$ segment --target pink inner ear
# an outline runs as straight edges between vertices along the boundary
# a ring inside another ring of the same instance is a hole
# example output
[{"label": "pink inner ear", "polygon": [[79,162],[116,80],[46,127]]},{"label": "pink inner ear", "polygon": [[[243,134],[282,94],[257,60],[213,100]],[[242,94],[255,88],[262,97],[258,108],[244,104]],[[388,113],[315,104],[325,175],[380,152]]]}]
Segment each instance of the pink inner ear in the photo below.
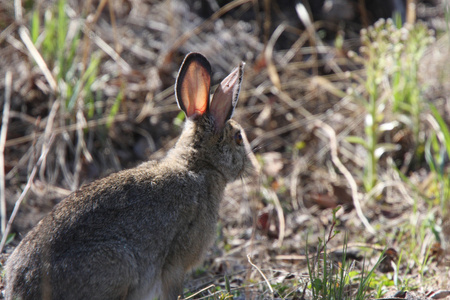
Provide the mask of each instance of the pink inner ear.
[{"label": "pink inner ear", "polygon": [[209,98],[210,82],[210,76],[206,70],[200,66],[200,68],[194,61],[188,68],[185,75],[184,80],[181,87],[181,94],[182,100],[186,108],[186,113],[188,117],[196,115],[203,115],[206,111]]}]

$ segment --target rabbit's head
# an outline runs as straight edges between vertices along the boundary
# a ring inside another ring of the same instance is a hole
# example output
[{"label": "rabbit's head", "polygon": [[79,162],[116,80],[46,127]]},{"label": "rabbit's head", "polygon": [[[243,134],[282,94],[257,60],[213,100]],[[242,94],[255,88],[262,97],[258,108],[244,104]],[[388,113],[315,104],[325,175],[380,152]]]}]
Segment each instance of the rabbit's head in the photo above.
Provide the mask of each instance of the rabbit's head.
[{"label": "rabbit's head", "polygon": [[185,158],[191,168],[195,169],[206,168],[216,169],[228,182],[234,180],[243,173],[247,165],[246,145],[247,141],[242,127],[236,122],[230,119],[237,103],[243,74],[244,62],[234,70],[219,84],[210,102],[211,67],[207,59],[199,53],[190,53],[185,58],[179,72],[175,87],[177,102],[179,106],[186,114],[186,122],[185,127],[175,149],[184,149]]}]

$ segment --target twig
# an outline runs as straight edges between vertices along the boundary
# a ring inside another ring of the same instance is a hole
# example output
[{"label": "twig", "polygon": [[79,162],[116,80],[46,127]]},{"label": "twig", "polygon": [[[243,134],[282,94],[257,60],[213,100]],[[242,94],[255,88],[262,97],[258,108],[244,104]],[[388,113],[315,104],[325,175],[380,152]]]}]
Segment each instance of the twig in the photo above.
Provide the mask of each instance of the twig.
[{"label": "twig", "polygon": [[74,165],[75,169],[73,176],[74,178],[71,188],[74,189],[78,188],[80,175],[82,164],[81,156],[83,155],[85,159],[89,162],[94,161],[86,146],[84,138],[84,133],[83,129],[86,125],[86,120],[83,113],[81,106],[80,105],[76,115],[78,128],[76,131],[78,138],[78,142],[76,146],[75,159]]},{"label": "twig", "polygon": [[22,5],[20,0],[14,0],[14,7],[16,22],[17,20],[20,24],[21,22],[23,17],[22,10]]},{"label": "twig", "polygon": [[13,23],[11,24],[0,32],[0,43],[1,43],[6,39],[7,41],[9,37],[10,38],[15,30],[16,30],[17,26],[17,24],[15,23]]},{"label": "twig", "polygon": [[407,0],[406,7],[406,23],[413,25],[416,21],[417,17],[416,12],[416,4],[414,0]]},{"label": "twig", "polygon": [[[298,3],[295,7],[298,16],[305,26],[310,38],[311,43],[316,46],[314,48],[315,52],[313,54],[317,61],[319,50],[325,48],[325,46],[322,41],[316,33],[314,25],[308,12],[303,3]],[[334,60],[327,60],[327,63],[329,63],[329,67],[337,74],[341,74],[343,73],[341,69]],[[318,68],[314,69],[315,73],[314,75],[317,75],[317,69]]]},{"label": "twig", "polygon": [[56,93],[58,89],[57,84],[52,74],[48,68],[48,67],[41,55],[31,40],[29,36],[28,31],[23,25],[19,29],[19,35],[21,38],[23,42],[29,51],[30,55],[31,55],[42,72],[48,83],[52,91],[52,92]]},{"label": "twig", "polygon": [[5,192],[5,172],[4,153],[8,127],[10,110],[11,93],[12,77],[12,73],[9,71],[7,71],[5,77],[5,99],[3,111],[1,132],[0,133],[0,192],[1,214],[1,232],[4,233],[6,228],[6,216],[7,212]]},{"label": "twig", "polygon": [[273,33],[268,42],[264,52],[264,57],[266,62],[269,78],[274,86],[275,87],[279,90],[281,90],[281,82],[274,63],[273,60],[273,52],[276,42],[281,35],[284,31],[286,27],[285,23],[281,23],[276,29]]},{"label": "twig", "polygon": [[11,229],[12,224],[24,199],[32,185],[33,181],[38,169],[42,163],[45,159],[49,151],[50,147],[54,139],[54,134],[50,139],[48,147],[44,148],[44,150],[41,155],[39,159],[33,168],[31,172],[26,185],[21,194],[16,202],[12,213],[8,221],[5,231],[2,236],[0,244],[0,253],[2,253],[9,233]]},{"label": "twig", "polygon": [[[49,141],[53,134],[54,135],[55,135],[54,130],[55,117],[56,117],[58,110],[60,106],[60,101],[55,101],[52,106],[49,114],[47,120],[42,139],[42,141],[43,139],[41,152],[45,151],[46,147],[50,147]],[[46,156],[42,161],[39,173],[40,178],[43,180],[47,165],[46,160]],[[35,132],[34,135],[36,139],[37,134]]]},{"label": "twig", "polygon": [[327,124],[319,120],[315,120],[315,126],[321,129],[327,133],[329,137],[330,141],[330,149],[331,153],[332,161],[345,177],[347,180],[352,192],[352,197],[356,212],[359,218],[366,228],[371,234],[375,235],[376,233],[375,229],[372,227],[363,213],[361,207],[358,194],[358,188],[356,183],[353,177],[346,167],[342,163],[338,157],[337,152],[337,143],[336,134],[334,130]]},{"label": "twig", "polygon": [[78,128],[76,131],[77,139],[78,140],[75,148],[75,156],[73,166],[74,164],[73,180],[71,184],[71,190],[75,190],[79,184],[80,174],[82,166],[82,158],[83,150],[85,142],[84,137],[84,132],[82,128],[83,124],[86,123],[86,119],[84,117],[81,104],[79,106],[76,115],[77,122]]},{"label": "twig", "polygon": [[[57,92],[57,84],[41,55],[31,40],[26,27],[22,25],[20,25],[18,32],[20,37],[31,55],[41,70],[43,74],[50,86],[53,92]],[[16,20],[19,24],[22,24],[22,5],[20,0],[15,0],[14,3],[15,12],[15,16]]]},{"label": "twig", "polygon": [[[305,163],[303,159],[293,157],[291,161],[294,161],[294,165],[293,170],[291,174],[290,191],[291,201],[294,211],[297,211],[299,208],[299,204],[297,200],[297,196],[298,178],[301,172],[305,167],[304,168]],[[303,203],[301,202],[303,204],[300,204],[302,209],[304,209],[305,208]]]},{"label": "twig", "polygon": [[192,298],[197,295],[213,287],[216,287],[214,286],[216,285],[212,284],[208,286],[189,296],[183,299],[184,300],[186,300]]},{"label": "twig", "polygon": [[264,273],[252,262],[249,254],[247,255],[248,261],[261,275],[264,279],[267,284],[268,287],[271,292],[272,300],[273,298],[273,292],[274,294],[273,288],[272,288],[270,283]]}]

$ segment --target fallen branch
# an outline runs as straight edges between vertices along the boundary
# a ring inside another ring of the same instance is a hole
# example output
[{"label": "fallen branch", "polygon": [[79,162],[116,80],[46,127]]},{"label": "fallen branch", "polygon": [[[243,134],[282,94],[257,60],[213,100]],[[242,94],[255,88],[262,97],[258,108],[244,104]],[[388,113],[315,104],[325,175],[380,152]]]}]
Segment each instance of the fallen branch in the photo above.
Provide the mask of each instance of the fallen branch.
[{"label": "fallen branch", "polygon": [[5,192],[6,188],[5,179],[5,172],[4,153],[6,141],[10,110],[11,95],[12,81],[12,73],[9,71],[7,71],[5,77],[5,100],[3,110],[2,121],[2,125],[0,135],[0,194],[1,216],[0,214],[1,222],[1,232],[4,233],[6,228],[6,209],[7,211]]},{"label": "fallen branch", "polygon": [[268,287],[271,292],[272,296],[272,300],[273,298],[273,294],[274,292],[272,287],[269,281],[263,272],[252,262],[249,254],[247,255],[248,261],[261,275],[264,279],[267,284]]},{"label": "fallen branch", "polygon": [[332,161],[344,176],[347,180],[352,192],[352,197],[356,212],[359,218],[366,228],[371,234],[375,235],[376,233],[375,229],[371,226],[369,222],[363,213],[361,207],[358,194],[358,188],[356,182],[351,174],[348,170],[342,163],[338,157],[337,150],[338,145],[335,131],[327,124],[319,120],[314,121],[315,126],[323,130],[329,136],[330,142],[330,149],[331,153]]}]

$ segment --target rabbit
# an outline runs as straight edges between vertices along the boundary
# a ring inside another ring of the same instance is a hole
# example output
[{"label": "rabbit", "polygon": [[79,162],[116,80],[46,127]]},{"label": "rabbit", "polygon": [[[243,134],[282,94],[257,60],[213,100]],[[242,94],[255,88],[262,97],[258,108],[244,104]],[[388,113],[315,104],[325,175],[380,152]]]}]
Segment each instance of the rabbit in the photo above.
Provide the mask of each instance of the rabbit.
[{"label": "rabbit", "polygon": [[65,299],[128,299],[176,299],[183,294],[183,282],[186,273],[199,263],[215,237],[219,206],[227,184],[243,175],[249,164],[244,144],[248,142],[241,126],[231,118],[236,106],[243,76],[243,62],[221,82],[210,101],[211,67],[207,59],[200,53],[189,53],[182,63],[175,83],[175,94],[179,108],[185,112],[186,120],[182,132],[174,147],[161,160],[145,162],[134,168],[118,172],[85,185],[63,200],[27,234],[11,255],[6,264],[6,299]]}]

